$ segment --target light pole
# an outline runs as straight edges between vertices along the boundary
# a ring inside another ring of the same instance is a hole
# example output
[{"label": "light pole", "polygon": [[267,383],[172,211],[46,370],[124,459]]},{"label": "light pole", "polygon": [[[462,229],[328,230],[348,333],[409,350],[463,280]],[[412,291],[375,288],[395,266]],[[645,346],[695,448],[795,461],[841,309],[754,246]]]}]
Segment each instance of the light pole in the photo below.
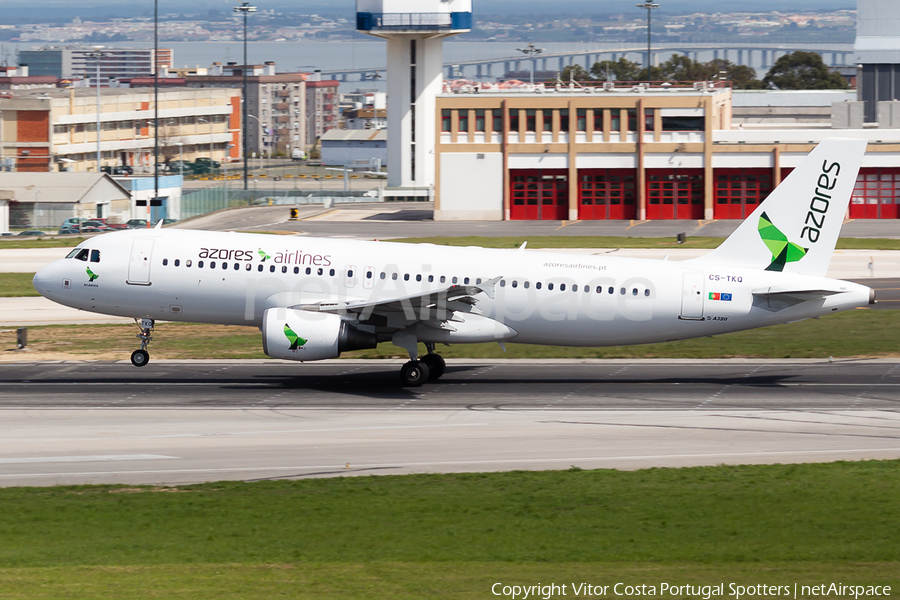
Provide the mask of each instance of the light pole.
[{"label": "light pole", "polygon": [[543,52],[543,49],[535,47],[533,43],[529,43],[526,48],[522,48],[516,49],[519,51],[531,57],[530,84],[534,85],[534,71],[535,61],[534,57],[539,54]]},{"label": "light pole", "polygon": [[183,157],[183,142],[176,142],[176,144],[179,148],[179,168],[181,177],[183,182],[183,168],[184,164]]},{"label": "light pole", "polygon": [[244,163],[243,176],[243,187],[246,191],[248,187],[248,138],[247,134],[248,126],[247,68],[247,24],[248,14],[257,11],[257,7],[251,5],[246,0],[239,6],[233,8],[234,12],[243,14],[243,59],[242,72],[243,76],[242,91],[243,124],[242,128],[243,138],[243,159]]},{"label": "light pole", "polygon": [[101,172],[101,162],[102,158],[101,147],[101,106],[100,83],[100,59],[109,55],[109,53],[99,51],[104,46],[96,46],[95,51],[86,54],[87,57],[94,58],[96,67],[95,84],[96,82],[96,109],[97,113],[96,122],[97,132],[96,130],[97,144],[96,154],[97,168],[97,173]]},{"label": "light pole", "polygon": [[649,0],[645,0],[643,3],[635,5],[639,8],[646,9],[647,11],[647,82],[650,83],[651,79],[651,13],[652,9],[659,8],[660,5]]}]

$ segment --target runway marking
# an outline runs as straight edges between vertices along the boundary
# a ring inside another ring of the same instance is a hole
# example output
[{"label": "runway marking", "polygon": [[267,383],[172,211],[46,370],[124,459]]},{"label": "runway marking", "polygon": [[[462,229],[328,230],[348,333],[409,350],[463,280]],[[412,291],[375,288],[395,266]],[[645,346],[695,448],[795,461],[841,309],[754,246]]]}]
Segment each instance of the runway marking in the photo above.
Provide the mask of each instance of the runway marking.
[{"label": "runway marking", "polygon": [[626,231],[638,225],[643,224],[649,222],[648,220],[638,221],[636,224],[634,220],[630,220],[630,225],[624,230]]},{"label": "runway marking", "polygon": [[344,428],[299,429],[285,430],[261,430],[226,432],[203,432],[179,434],[170,434],[135,436],[112,437],[74,438],[36,438],[29,441],[55,442],[78,441],[99,441],[182,438],[203,437],[219,437],[249,435],[266,435],[296,433],[341,432],[350,431],[368,431],[406,429],[423,429],[442,428],[486,426],[488,423],[462,423],[460,424],[422,425],[404,426],[384,426]]},{"label": "runway marking", "polygon": [[132,455],[99,455],[65,456],[32,457],[10,458],[0,458],[0,464],[21,464],[44,463],[93,462],[140,460],[171,459],[175,459],[179,457],[162,455],[148,454],[136,454]]},{"label": "runway marking", "polygon": [[[695,454],[641,455],[546,458],[540,457],[517,459],[475,460],[353,464],[355,470],[369,469],[427,467],[531,463],[536,462],[553,463],[586,461],[607,462],[621,460],[631,461],[669,459],[688,459],[692,458],[709,459],[734,458],[756,456],[760,457],[793,455],[886,452],[900,452],[900,447],[880,448],[774,451]],[[346,463],[339,464],[219,468],[200,468],[188,469],[78,472],[0,474],[0,479],[7,479],[19,477],[47,477],[116,475],[169,474],[236,472],[297,471],[313,469],[334,469],[346,473]]]}]

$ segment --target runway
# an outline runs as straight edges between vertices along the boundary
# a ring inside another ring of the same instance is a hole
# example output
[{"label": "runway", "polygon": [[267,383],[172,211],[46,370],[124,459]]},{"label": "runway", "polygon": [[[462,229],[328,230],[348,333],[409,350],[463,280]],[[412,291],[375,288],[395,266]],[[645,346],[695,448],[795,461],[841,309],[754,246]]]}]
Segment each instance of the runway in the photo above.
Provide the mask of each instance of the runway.
[{"label": "runway", "polygon": [[554,360],[522,361],[450,361],[444,379],[413,390],[397,386],[399,361],[329,361],[310,365],[269,361],[156,361],[142,369],[112,362],[54,362],[0,364],[0,404],[4,434],[0,440],[0,486],[89,483],[167,484],[214,480],[528,469],[619,468],[900,458],[900,360],[721,360],[699,361]]}]

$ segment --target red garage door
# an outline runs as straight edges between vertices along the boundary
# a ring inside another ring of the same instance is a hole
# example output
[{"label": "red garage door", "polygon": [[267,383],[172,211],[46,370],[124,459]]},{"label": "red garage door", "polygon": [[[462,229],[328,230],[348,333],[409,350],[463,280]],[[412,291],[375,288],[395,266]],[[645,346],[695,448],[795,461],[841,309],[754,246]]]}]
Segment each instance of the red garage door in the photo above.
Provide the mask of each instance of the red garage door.
[{"label": "red garage door", "polygon": [[865,168],[860,170],[853,193],[850,206],[850,218],[880,218],[894,219],[898,218],[897,204],[900,193],[900,168]]},{"label": "red garage door", "polygon": [[568,219],[568,171],[563,169],[544,170],[510,170],[511,191],[510,196],[511,203],[510,218],[514,220],[563,220]]},{"label": "red garage door", "polygon": [[636,219],[636,169],[587,169],[579,171],[578,177],[578,193],[579,207],[578,218],[582,220],[611,219]]},{"label": "red garage door", "polygon": [[647,169],[647,219],[702,219],[704,215],[704,178],[702,169],[680,169],[676,170],[660,169]]},{"label": "red garage door", "polygon": [[750,215],[755,208],[772,192],[772,170],[764,169],[716,169],[714,176],[715,183],[714,190],[714,218],[721,219],[743,219]]}]

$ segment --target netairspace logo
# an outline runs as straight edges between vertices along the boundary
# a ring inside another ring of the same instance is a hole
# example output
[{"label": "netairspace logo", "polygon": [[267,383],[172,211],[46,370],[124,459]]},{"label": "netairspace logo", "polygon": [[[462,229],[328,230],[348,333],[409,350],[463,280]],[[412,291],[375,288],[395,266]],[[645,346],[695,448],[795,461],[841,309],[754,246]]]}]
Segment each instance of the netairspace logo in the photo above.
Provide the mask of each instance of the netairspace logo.
[{"label": "netairspace logo", "polygon": [[760,597],[780,597],[795,600],[799,597],[825,597],[842,598],[883,597],[891,595],[891,586],[861,585],[848,585],[841,583],[824,583],[816,585],[802,585],[797,583],[786,585],[720,583],[707,585],[637,584],[618,583],[611,585],[599,585],[580,583],[518,585],[499,582],[490,587],[492,594],[513,600],[548,599],[557,597],[626,596],[693,597],[708,600],[719,597],[737,600]]},{"label": "netairspace logo", "polygon": [[767,214],[763,212],[758,223],[758,231],[762,240],[772,254],[772,262],[765,270],[781,272],[787,263],[801,260],[809,250],[793,242],[789,242],[786,235],[772,223]]},{"label": "netairspace logo", "polygon": [[285,324],[284,329],[284,334],[288,340],[291,344],[289,350],[293,351],[306,344],[307,340],[299,336],[290,328],[288,324]]},{"label": "netairspace logo", "polygon": [[99,275],[93,273],[90,267],[86,267],[86,272],[89,277],[89,283],[94,281],[99,278]]},{"label": "netairspace logo", "polygon": [[258,253],[260,256],[262,261],[266,260],[271,259],[271,256],[261,249],[258,249]]}]

